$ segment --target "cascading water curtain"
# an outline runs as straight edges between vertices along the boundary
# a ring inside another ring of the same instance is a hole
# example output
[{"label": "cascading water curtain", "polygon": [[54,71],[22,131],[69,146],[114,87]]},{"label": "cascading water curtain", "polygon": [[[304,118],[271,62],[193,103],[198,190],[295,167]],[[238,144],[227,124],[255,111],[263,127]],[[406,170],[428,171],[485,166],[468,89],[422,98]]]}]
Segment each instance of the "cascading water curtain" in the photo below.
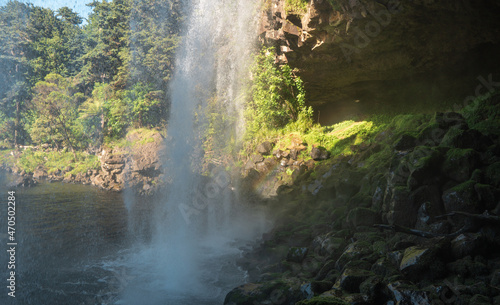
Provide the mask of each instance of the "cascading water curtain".
[{"label": "cascading water curtain", "polygon": [[[203,161],[202,135],[206,126],[205,107],[209,100],[217,99],[218,108],[235,121],[231,130],[216,130],[221,134],[227,134],[226,138],[237,137],[242,125],[242,95],[257,37],[258,15],[260,8],[259,1],[245,0],[193,0],[188,3],[189,14],[181,44],[177,51],[175,72],[170,85],[171,107],[167,130],[165,172],[167,187],[166,197],[157,207],[154,214],[152,244],[146,246],[136,254],[132,264],[137,263],[141,268],[132,274],[143,282],[141,287],[133,287],[125,292],[122,304],[222,304],[225,290],[243,281],[244,274],[234,266],[225,265],[239,251],[235,245],[227,242],[227,236],[234,241],[263,233],[250,226],[242,227],[245,221],[254,226],[257,222],[248,215],[240,216],[228,213],[229,207],[236,204],[227,176],[223,173],[206,179],[212,179],[211,183],[201,183],[200,166]],[[211,215],[215,210],[225,210],[227,215]],[[238,221],[231,221],[230,217],[240,217]],[[239,228],[232,226],[237,223]]]}]

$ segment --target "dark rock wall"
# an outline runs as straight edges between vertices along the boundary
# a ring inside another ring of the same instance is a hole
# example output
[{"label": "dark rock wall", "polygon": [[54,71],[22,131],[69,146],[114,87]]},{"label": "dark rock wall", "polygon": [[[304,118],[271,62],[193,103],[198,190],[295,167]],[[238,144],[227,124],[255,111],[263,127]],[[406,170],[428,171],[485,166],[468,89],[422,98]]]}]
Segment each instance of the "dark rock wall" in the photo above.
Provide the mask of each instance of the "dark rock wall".
[{"label": "dark rock wall", "polygon": [[[261,41],[267,45],[277,47],[279,61],[288,63],[296,69],[305,82],[308,100],[316,108],[316,119],[325,124],[331,124],[352,115],[361,115],[378,111],[400,111],[430,108],[435,111],[436,107],[452,99],[461,102],[466,96],[475,95],[477,86],[484,83],[478,77],[499,81],[500,60],[497,55],[500,50],[500,2],[490,0],[467,1],[341,0],[311,0],[307,13],[302,15],[286,14],[282,0],[274,0],[263,13],[260,35]],[[492,88],[490,80],[490,86],[484,85],[479,91],[483,94]]]}]

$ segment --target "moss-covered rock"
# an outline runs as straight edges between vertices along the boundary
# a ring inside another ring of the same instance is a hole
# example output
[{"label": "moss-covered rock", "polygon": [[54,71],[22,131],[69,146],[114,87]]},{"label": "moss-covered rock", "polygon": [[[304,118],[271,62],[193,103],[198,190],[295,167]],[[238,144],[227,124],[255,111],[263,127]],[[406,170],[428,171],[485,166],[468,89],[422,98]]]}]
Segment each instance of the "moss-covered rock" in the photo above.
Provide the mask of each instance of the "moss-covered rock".
[{"label": "moss-covered rock", "polygon": [[470,177],[472,173],[478,165],[479,161],[479,154],[475,150],[468,148],[470,149],[451,148],[446,154],[446,158],[443,164],[442,169],[443,173],[445,176],[458,182],[463,182],[467,181]]},{"label": "moss-covered rock", "polygon": [[480,205],[480,201],[475,189],[476,182],[471,180],[470,180],[445,191],[442,197],[444,206],[447,212],[456,211],[460,211],[474,213],[482,212],[484,210],[482,205]]},{"label": "moss-covered rock", "polygon": [[485,179],[487,183],[493,185],[497,187],[500,187],[500,162],[497,162],[490,165],[486,168],[485,175]]},{"label": "moss-covered rock", "polygon": [[328,297],[324,296],[317,296],[319,297],[314,297],[308,300],[304,300],[297,303],[295,304],[298,305],[348,305],[348,303],[339,298],[331,296]]},{"label": "moss-covered rock", "polygon": [[379,213],[375,210],[367,208],[355,208],[349,212],[347,217],[347,221],[349,225],[355,228],[361,226],[370,226],[376,223],[380,223],[381,217]]}]

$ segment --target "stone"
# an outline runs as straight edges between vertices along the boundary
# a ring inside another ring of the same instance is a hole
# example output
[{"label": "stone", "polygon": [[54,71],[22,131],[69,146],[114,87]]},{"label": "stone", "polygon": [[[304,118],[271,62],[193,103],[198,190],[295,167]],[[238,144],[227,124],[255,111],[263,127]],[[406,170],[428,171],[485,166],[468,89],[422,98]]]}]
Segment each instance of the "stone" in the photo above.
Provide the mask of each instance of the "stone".
[{"label": "stone", "polygon": [[307,255],[308,251],[308,248],[304,247],[291,247],[288,252],[287,256],[287,260],[291,262],[300,263],[304,260]]},{"label": "stone", "polygon": [[500,189],[497,188],[490,185],[482,184],[476,183],[478,184],[475,184],[474,188],[478,196],[478,197],[480,204],[484,206],[485,210],[491,210],[495,209],[497,203],[500,202]]},{"label": "stone", "polygon": [[383,301],[385,298],[383,291],[385,287],[383,280],[380,276],[371,276],[360,284],[360,292],[368,298],[369,304],[383,304]]},{"label": "stone", "polygon": [[482,252],[481,249],[484,244],[485,240],[481,233],[465,233],[458,236],[451,241],[451,252],[454,257],[458,259],[467,256],[475,255]]},{"label": "stone", "polygon": [[432,303],[428,292],[419,290],[414,286],[410,283],[401,281],[395,281],[397,282],[392,282],[387,285],[387,288],[392,297],[393,301],[397,304],[406,305],[432,305]]},{"label": "stone", "polygon": [[320,294],[327,291],[331,289],[334,283],[330,281],[326,281],[323,280],[319,281],[315,281],[311,282],[311,288],[315,295],[316,294]]},{"label": "stone", "polygon": [[367,226],[372,226],[373,224],[380,223],[381,219],[380,214],[376,211],[372,209],[366,208],[355,208],[349,212],[346,220],[352,227]]},{"label": "stone", "polygon": [[341,252],[344,248],[346,244],[345,240],[342,238],[336,237],[331,233],[326,234],[315,237],[312,244],[316,252],[321,255],[325,255],[332,256]]},{"label": "stone", "polygon": [[485,171],[485,179],[487,183],[496,187],[500,187],[500,162],[496,162],[488,166]]},{"label": "stone", "polygon": [[370,271],[359,269],[348,269],[346,268],[335,284],[335,286],[340,288],[350,293],[360,293],[360,285],[368,278],[373,275]]},{"label": "stone", "polygon": [[471,176],[472,172],[475,170],[478,165],[479,159],[479,155],[474,149],[468,149],[454,148],[449,150],[446,154],[446,159],[443,165],[443,174],[447,177],[459,183],[467,181]]},{"label": "stone", "polygon": [[413,246],[406,249],[405,250],[399,266],[400,271],[412,280],[432,279],[441,277],[445,271],[444,265],[437,256],[437,249],[435,248]]},{"label": "stone", "polygon": [[264,161],[264,157],[262,155],[258,154],[253,154],[250,158],[251,162],[256,163],[262,162]]},{"label": "stone", "polygon": [[270,155],[271,151],[273,147],[273,146],[269,141],[265,141],[257,146],[257,152],[262,155]]},{"label": "stone", "polygon": [[442,198],[443,202],[446,212],[459,211],[473,213],[480,213],[484,210],[482,205],[480,205],[479,199],[475,189],[476,182],[471,180],[470,180],[447,190],[443,193]]},{"label": "stone", "polygon": [[328,274],[333,270],[335,269],[335,260],[330,260],[324,264],[319,271],[316,276],[315,279],[319,281],[325,279]]},{"label": "stone", "polygon": [[44,169],[36,168],[33,173],[33,177],[34,179],[39,180],[47,178],[47,173]]},{"label": "stone", "polygon": [[358,242],[360,241],[349,244],[342,254],[336,262],[336,266],[337,270],[342,271],[346,265],[348,263],[352,261],[361,259],[361,258],[371,254],[371,248],[369,244],[365,242]]},{"label": "stone", "polygon": [[417,143],[417,139],[413,136],[412,135],[404,134],[396,143],[394,146],[394,149],[399,151],[403,151],[408,150],[416,146]]},{"label": "stone", "polygon": [[316,161],[319,161],[328,159],[330,155],[328,151],[325,148],[321,147],[313,147],[310,154],[311,158]]},{"label": "stone", "polygon": [[448,131],[443,138],[440,144],[440,146],[454,147],[459,148],[471,148],[478,151],[483,151],[487,149],[492,143],[491,139],[483,134],[477,130],[473,129],[469,129],[463,130],[456,127],[451,127]]}]

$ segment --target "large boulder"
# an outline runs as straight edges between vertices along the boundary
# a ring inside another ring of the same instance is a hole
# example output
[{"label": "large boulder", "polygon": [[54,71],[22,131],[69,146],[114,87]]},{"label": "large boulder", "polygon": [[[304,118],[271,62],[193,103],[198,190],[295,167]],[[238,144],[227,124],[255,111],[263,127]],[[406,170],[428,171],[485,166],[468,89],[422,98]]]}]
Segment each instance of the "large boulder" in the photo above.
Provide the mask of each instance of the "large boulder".
[{"label": "large boulder", "polygon": [[325,148],[321,147],[313,147],[310,154],[311,158],[316,161],[319,161],[328,159],[330,155],[328,151]]}]

